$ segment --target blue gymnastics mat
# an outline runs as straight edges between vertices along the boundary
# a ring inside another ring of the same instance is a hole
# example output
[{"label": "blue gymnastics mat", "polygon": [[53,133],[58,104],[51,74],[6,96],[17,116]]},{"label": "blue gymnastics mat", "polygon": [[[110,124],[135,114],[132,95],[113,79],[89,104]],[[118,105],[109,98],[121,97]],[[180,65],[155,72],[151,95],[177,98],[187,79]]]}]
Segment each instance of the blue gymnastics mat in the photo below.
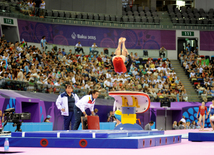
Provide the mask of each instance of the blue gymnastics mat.
[{"label": "blue gymnastics mat", "polygon": [[[181,143],[181,135],[149,135],[151,136],[130,137],[107,138],[73,138],[67,137],[59,138],[45,137],[47,138],[41,137],[12,137],[8,138],[9,140],[10,146],[15,147],[47,147],[52,148],[50,147],[59,148],[116,148],[120,149],[124,148],[129,149],[136,149],[150,147],[166,145]],[[5,137],[0,137],[0,146],[4,146]]]},{"label": "blue gymnastics mat", "polygon": [[214,141],[214,132],[196,132],[198,133],[194,132],[193,133],[191,132],[190,131],[188,138],[189,141],[194,141],[192,142],[196,141],[194,142],[210,141]]},{"label": "blue gymnastics mat", "polygon": [[11,137],[43,137],[62,138],[69,138],[67,137],[74,138],[110,138],[127,137],[134,137],[141,136],[160,135],[164,135],[164,131],[150,131],[140,130],[142,131],[136,130],[114,130],[79,130],[75,131],[71,130],[72,131],[58,131],[40,132],[13,132],[11,133]]}]

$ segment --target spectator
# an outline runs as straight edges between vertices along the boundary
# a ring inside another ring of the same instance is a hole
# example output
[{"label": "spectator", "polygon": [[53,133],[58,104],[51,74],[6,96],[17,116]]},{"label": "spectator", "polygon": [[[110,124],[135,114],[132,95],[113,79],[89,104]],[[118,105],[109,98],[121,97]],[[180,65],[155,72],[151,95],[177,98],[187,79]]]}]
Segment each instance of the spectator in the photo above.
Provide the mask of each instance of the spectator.
[{"label": "spectator", "polygon": [[97,113],[98,113],[98,109],[96,107],[94,110],[94,115],[97,116],[98,116]]},{"label": "spectator", "polygon": [[164,58],[165,56],[166,49],[162,46],[160,49],[159,53],[159,57],[161,57],[163,55]]},{"label": "spectator", "polygon": [[178,126],[177,121],[174,121],[172,127],[174,130],[178,129]]},{"label": "spectator", "polygon": [[186,89],[184,89],[183,93],[182,91],[182,96],[184,101],[188,102],[188,97],[186,91]]},{"label": "spectator", "polygon": [[17,76],[17,80],[19,81],[23,81],[23,75],[24,77],[23,72],[21,69],[20,69]]},{"label": "spectator", "polygon": [[136,52],[134,55],[134,60],[137,61],[139,60],[139,57]]},{"label": "spectator", "polygon": [[185,129],[185,123],[181,121],[178,123],[178,128],[181,129]]},{"label": "spectator", "polygon": [[203,90],[203,94],[202,92],[201,96],[204,102],[207,102],[207,94],[206,90]]},{"label": "spectator", "polygon": [[78,42],[75,46],[75,55],[77,51],[77,53],[83,52],[82,53],[84,54],[83,48],[82,47],[81,42]]},{"label": "spectator", "polygon": [[43,36],[40,42],[41,46],[41,51],[44,52],[45,52],[46,48],[47,40],[46,42],[46,38],[47,37]]},{"label": "spectator", "polygon": [[65,49],[63,48],[61,53],[62,53],[64,57],[66,54]]},{"label": "spectator", "polygon": [[35,0],[35,16],[39,16],[40,14],[40,5],[42,2],[42,0]]},{"label": "spectator", "polygon": [[29,15],[32,16],[33,16],[34,9],[34,5],[33,0],[29,0],[28,2],[28,6],[29,10],[28,8],[29,12]]},{"label": "spectator", "polygon": [[190,122],[187,122],[186,125],[186,129],[191,129]]},{"label": "spectator", "polygon": [[186,48],[186,50],[190,52],[192,48],[191,47],[189,43]]},{"label": "spectator", "polygon": [[45,1],[43,0],[41,0],[40,7],[40,18],[44,18],[45,12]]},{"label": "spectator", "polygon": [[93,55],[98,55],[99,52],[97,51],[97,47],[96,43],[93,43],[93,45],[91,47],[90,53],[91,51]]},{"label": "spectator", "polygon": [[107,123],[108,122],[113,122],[114,120],[114,116],[113,111],[110,111],[108,115]]},{"label": "spectator", "polygon": [[191,129],[196,129],[197,127],[195,121],[192,121],[191,125],[190,126]]},{"label": "spectator", "polygon": [[51,116],[49,115],[47,115],[46,120],[45,118],[44,122],[49,122],[50,123]]}]

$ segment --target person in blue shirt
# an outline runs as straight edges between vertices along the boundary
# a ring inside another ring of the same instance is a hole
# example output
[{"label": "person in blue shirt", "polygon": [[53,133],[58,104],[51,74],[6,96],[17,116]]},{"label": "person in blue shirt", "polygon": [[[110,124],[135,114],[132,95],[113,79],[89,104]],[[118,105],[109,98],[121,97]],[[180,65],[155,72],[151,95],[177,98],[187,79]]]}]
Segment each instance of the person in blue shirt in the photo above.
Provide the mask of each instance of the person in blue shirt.
[{"label": "person in blue shirt", "polygon": [[43,53],[46,49],[45,50],[47,42],[46,39],[46,38],[47,37],[43,36],[40,42],[41,46],[41,50]]},{"label": "person in blue shirt", "polygon": [[64,130],[69,130],[70,122],[71,124],[71,129],[73,129],[75,121],[74,107],[77,102],[79,101],[79,98],[76,93],[75,95],[73,92],[73,87],[70,82],[66,82],[65,85],[65,92],[59,95],[56,101],[56,105],[59,110],[61,110],[61,115],[65,116],[64,117]]},{"label": "person in blue shirt", "polygon": [[62,52],[63,56],[67,55],[66,54],[65,49],[63,47]]},{"label": "person in blue shirt", "polygon": [[24,65],[24,72],[25,70],[27,75],[29,71],[29,65],[28,67],[29,63],[27,62],[25,62]]},{"label": "person in blue shirt", "polygon": [[186,48],[186,50],[190,52],[191,51],[191,47],[189,43]]}]

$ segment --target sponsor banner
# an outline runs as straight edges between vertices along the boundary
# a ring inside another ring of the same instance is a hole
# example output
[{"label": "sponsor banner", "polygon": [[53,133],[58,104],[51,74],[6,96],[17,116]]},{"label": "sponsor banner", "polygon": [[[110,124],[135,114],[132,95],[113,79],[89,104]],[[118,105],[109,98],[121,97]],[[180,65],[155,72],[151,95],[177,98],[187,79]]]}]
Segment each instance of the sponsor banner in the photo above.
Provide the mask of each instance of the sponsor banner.
[{"label": "sponsor banner", "polygon": [[51,24],[35,22],[20,20],[18,20],[19,31],[20,35],[20,40],[24,39],[25,41],[39,43],[43,35],[47,37],[46,38],[49,43],[74,46],[79,40],[83,46],[91,46],[95,42],[99,47],[116,48],[118,41],[119,37],[126,37],[127,39],[126,44],[126,48],[133,49],[160,49],[161,46],[164,46],[168,50],[175,50],[176,39],[175,34],[175,30],[150,30],[128,29],[104,28],[99,27],[79,26],[67,25],[55,24]]}]

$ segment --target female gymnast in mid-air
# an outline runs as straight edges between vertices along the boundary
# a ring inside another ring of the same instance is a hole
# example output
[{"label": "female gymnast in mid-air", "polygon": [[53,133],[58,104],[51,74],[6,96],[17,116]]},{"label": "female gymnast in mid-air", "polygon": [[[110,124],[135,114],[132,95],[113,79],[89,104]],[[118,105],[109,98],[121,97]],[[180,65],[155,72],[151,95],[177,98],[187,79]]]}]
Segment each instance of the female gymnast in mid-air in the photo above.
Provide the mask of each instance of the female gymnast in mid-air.
[{"label": "female gymnast in mid-air", "polygon": [[[199,106],[199,110],[197,114],[197,119],[198,117],[198,115],[200,111],[199,121],[201,128],[201,130],[204,130],[205,120],[205,110],[207,114],[207,107],[205,105],[205,101],[204,103],[203,101],[201,106]],[[203,126],[201,122],[201,121],[203,118]]]},{"label": "female gymnast in mid-air", "polygon": [[[114,69],[116,73],[124,73],[128,71],[129,71],[130,67],[132,63],[132,61],[131,57],[128,52],[128,51],[125,46],[125,44],[126,38],[122,38],[122,36],[119,40],[118,46],[116,50],[115,51],[115,55],[112,59],[112,64],[113,62]],[[128,58],[128,63],[125,67],[126,55]],[[122,56],[121,53],[121,43],[122,45]]]}]

